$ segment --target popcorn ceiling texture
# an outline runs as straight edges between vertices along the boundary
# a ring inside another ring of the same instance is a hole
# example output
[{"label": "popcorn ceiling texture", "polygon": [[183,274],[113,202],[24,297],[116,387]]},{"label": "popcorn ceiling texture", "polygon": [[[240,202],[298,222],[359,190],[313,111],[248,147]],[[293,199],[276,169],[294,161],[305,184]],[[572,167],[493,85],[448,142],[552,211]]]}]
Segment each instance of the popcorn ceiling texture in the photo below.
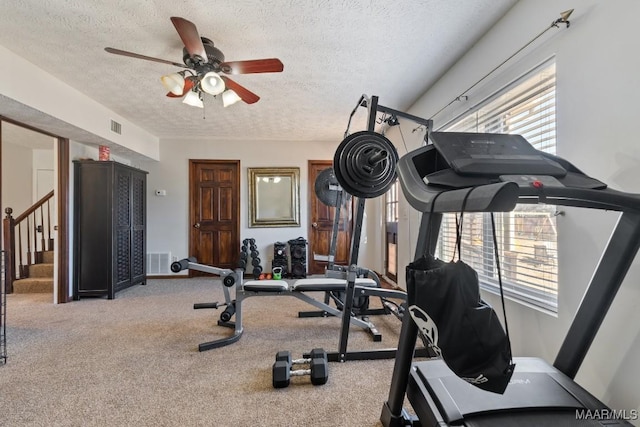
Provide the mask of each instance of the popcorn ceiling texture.
[{"label": "popcorn ceiling texture", "polygon": [[[350,114],[362,94],[379,96],[380,104],[404,111],[514,4],[517,0],[402,0],[385,2],[370,0],[321,0],[307,1],[261,0],[216,1],[206,0],[161,0],[134,2],[127,0],[4,0],[0,8],[0,44],[142,128],[159,137],[199,138],[233,140],[341,141]],[[219,98],[206,97],[204,111],[181,104],[180,100],[167,98],[159,77],[178,70],[174,66],[109,54],[103,50],[107,46],[182,63],[182,43],[170,20],[170,16],[181,16],[193,22],[202,36],[212,39],[228,61],[277,57],[284,63],[284,73],[232,76],[234,80],[260,96],[261,100],[255,105],[240,103],[224,109]],[[357,119],[353,126],[362,128],[365,120]]]}]

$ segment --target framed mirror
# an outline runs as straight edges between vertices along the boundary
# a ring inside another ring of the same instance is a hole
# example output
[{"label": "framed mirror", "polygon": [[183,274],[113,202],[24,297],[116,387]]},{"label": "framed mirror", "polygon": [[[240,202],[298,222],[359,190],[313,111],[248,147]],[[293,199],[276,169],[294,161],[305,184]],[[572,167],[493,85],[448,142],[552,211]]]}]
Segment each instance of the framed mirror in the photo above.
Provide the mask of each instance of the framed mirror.
[{"label": "framed mirror", "polygon": [[300,168],[248,168],[249,198],[249,227],[300,227],[299,177]]}]

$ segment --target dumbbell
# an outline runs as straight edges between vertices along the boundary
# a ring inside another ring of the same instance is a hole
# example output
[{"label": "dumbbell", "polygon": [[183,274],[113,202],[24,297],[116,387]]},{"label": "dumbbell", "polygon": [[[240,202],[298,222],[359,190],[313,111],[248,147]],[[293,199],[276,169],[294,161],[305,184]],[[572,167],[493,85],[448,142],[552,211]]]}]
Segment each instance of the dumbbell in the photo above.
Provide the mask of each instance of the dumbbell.
[{"label": "dumbbell", "polygon": [[260,265],[261,265],[261,259],[258,257],[252,259],[251,264],[252,266],[256,267]]},{"label": "dumbbell", "polygon": [[[326,383],[328,379],[328,360],[326,351],[320,348],[311,350],[309,358],[305,358],[292,360],[290,351],[279,351],[276,355],[276,360],[272,367],[273,374],[272,383],[274,388],[284,388],[289,386],[291,376],[303,376],[310,375],[312,385],[322,385]],[[308,364],[310,368],[306,369],[291,370],[292,365]]]},{"label": "dumbbell", "polygon": [[254,266],[253,271],[253,276],[256,278],[260,277],[259,276],[262,272],[263,271],[262,266],[258,265],[260,266]]}]

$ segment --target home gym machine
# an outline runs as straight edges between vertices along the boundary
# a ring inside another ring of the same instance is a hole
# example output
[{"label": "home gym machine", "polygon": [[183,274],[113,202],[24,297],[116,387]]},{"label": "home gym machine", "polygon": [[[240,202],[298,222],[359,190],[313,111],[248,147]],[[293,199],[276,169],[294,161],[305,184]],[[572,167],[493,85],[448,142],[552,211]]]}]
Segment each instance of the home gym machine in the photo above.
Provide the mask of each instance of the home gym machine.
[{"label": "home gym machine", "polygon": [[[335,195],[328,192],[327,204],[336,206],[333,233],[328,260],[329,264],[325,272],[326,277],[333,277],[348,280],[344,295],[344,312],[349,314],[353,310],[356,291],[355,279],[359,272],[358,259],[366,199],[378,197],[387,192],[397,178],[396,168],[398,155],[394,145],[382,134],[375,132],[375,128],[378,112],[388,117],[385,123],[398,124],[398,118],[408,119],[424,127],[428,133],[432,126],[432,121],[408,114],[379,104],[377,96],[368,97],[363,94],[350,114],[344,139],[335,152],[333,162],[333,171],[337,185],[330,176],[326,179],[329,190],[335,191]],[[336,246],[337,228],[340,217],[339,210],[345,193],[356,198],[354,222],[349,259],[349,266],[338,266],[332,261]],[[347,352],[348,340],[349,316],[342,316],[341,334],[338,351],[328,354],[329,361],[365,360],[395,358],[396,349]],[[367,109],[367,130],[349,134],[351,121],[360,106]],[[358,297],[368,297],[376,289],[358,290]],[[384,301],[386,290],[378,289],[379,295]],[[419,354],[426,355],[426,349],[420,349]],[[402,293],[402,298],[406,299],[406,294]]]},{"label": "home gym machine", "polygon": [[[338,351],[327,353],[328,361],[339,361],[395,358],[396,348],[348,352],[349,325],[359,326],[372,334],[375,341],[379,341],[376,329],[368,320],[361,319],[353,315],[354,301],[355,296],[406,300],[406,292],[381,288],[376,280],[364,276],[373,272],[357,266],[365,203],[366,199],[380,196],[386,192],[397,178],[396,169],[398,155],[392,143],[381,134],[374,132],[377,113],[383,113],[397,123],[398,117],[414,121],[428,130],[433,122],[379,105],[377,97],[366,98],[363,94],[350,116],[345,138],[336,150],[333,168],[339,185],[345,192],[358,198],[356,208],[349,260],[349,266],[332,266],[323,278],[298,279],[291,284],[283,280],[243,280],[242,271],[235,271],[234,285],[225,287],[225,303],[201,303],[198,308],[211,308],[226,307],[219,325],[234,328],[233,336],[200,344],[198,350],[203,351],[228,345],[238,341],[243,333],[242,316],[242,301],[250,296],[273,295],[294,296],[333,316],[342,318]],[[171,268],[175,272],[188,268],[226,277],[233,272],[197,263],[196,259],[190,258],[174,263]],[[339,309],[308,296],[305,292],[344,292],[343,308]],[[368,109],[368,129],[348,135],[351,119],[360,106]],[[416,354],[427,355],[427,349],[418,349]],[[235,287],[235,297],[228,291]],[[235,315],[235,322],[229,321]]]},{"label": "home gym machine", "polygon": [[[513,210],[517,203],[535,204],[540,203],[617,211],[621,214],[552,367],[539,358],[515,357],[515,372],[504,394],[495,394],[481,390],[454,375],[441,358],[411,363],[419,329],[409,315],[404,317],[388,400],[383,406],[380,418],[384,427],[465,425],[536,426],[576,425],[579,411],[599,414],[591,425],[615,425],[628,424],[573,380],[638,250],[640,243],[640,195],[613,190],[598,180],[588,177],[566,160],[534,149],[524,138],[518,135],[450,133],[438,132],[430,135],[433,144],[424,146],[407,154],[399,161],[398,172],[403,192],[411,206],[423,213],[414,257],[434,254],[443,212],[471,212],[507,212]],[[410,416],[403,408],[405,393],[418,418]]]}]

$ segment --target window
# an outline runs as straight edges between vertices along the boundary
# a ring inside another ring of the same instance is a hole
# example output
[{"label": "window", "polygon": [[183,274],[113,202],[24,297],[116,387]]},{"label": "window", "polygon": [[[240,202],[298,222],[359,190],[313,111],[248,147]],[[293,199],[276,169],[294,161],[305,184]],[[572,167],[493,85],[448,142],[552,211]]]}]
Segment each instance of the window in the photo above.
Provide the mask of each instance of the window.
[{"label": "window", "polygon": [[[557,238],[555,206],[519,204],[512,212],[494,214],[502,277],[505,295],[557,313]],[[554,154],[556,146],[555,105],[555,62],[547,62],[482,103],[442,129],[446,131],[476,132],[521,134],[537,149]],[[494,254],[490,213],[467,213],[462,216],[461,259],[473,267],[478,273],[482,288],[492,291],[498,291],[498,280]],[[443,219],[436,255],[442,259],[453,259],[456,237],[456,214],[446,214]]]},{"label": "window", "polygon": [[385,196],[385,241],[386,245],[385,260],[385,275],[393,281],[397,281],[397,239],[398,217],[398,208],[399,182],[397,179],[387,192]]}]

